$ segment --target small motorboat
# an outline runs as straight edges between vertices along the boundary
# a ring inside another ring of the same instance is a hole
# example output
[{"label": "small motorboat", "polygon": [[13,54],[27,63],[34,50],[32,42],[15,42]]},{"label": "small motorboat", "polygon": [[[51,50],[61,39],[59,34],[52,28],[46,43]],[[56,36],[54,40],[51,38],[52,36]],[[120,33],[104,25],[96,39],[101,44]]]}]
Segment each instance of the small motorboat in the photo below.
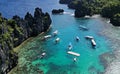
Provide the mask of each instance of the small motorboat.
[{"label": "small motorboat", "polygon": [[49,35],[47,35],[43,37],[45,38],[48,39],[46,38],[51,38],[53,36]]},{"label": "small motorboat", "polygon": [[41,58],[43,58],[46,54],[47,53],[43,52],[40,57]]},{"label": "small motorboat", "polygon": [[51,35],[47,35],[43,37],[42,40],[45,40],[52,37]]},{"label": "small motorboat", "polygon": [[81,39],[77,36],[76,35],[76,40],[79,41]]},{"label": "small motorboat", "polygon": [[93,36],[85,36],[86,39],[93,39]]},{"label": "small motorboat", "polygon": [[69,47],[71,47],[72,46],[71,41],[68,46]]},{"label": "small motorboat", "polygon": [[74,56],[73,61],[76,62],[77,60],[76,56],[75,58]]},{"label": "small motorboat", "polygon": [[71,41],[68,46],[68,49],[71,50],[72,48],[72,46]]},{"label": "small motorboat", "polygon": [[68,51],[67,53],[75,56],[80,56],[80,54],[72,51]]},{"label": "small motorboat", "polygon": [[91,39],[91,42],[93,46],[96,46],[96,43],[94,39]]},{"label": "small motorboat", "polygon": [[56,41],[56,43],[60,41],[60,38],[56,38],[55,43]]},{"label": "small motorboat", "polygon": [[88,30],[88,28],[82,25],[80,25],[79,28],[83,30]]},{"label": "small motorboat", "polygon": [[72,49],[72,46],[67,48],[70,50]]},{"label": "small motorboat", "polygon": [[55,36],[58,34],[58,30],[55,30],[53,33],[54,37]]}]

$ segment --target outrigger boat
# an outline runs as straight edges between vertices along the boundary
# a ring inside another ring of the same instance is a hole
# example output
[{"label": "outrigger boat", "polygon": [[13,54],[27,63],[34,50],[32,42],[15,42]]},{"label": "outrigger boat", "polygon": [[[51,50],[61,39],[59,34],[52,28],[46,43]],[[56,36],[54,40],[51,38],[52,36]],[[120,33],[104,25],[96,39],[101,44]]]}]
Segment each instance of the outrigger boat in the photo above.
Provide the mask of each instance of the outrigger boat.
[{"label": "outrigger boat", "polygon": [[56,41],[56,43],[60,41],[60,38],[56,38],[55,43]]},{"label": "outrigger boat", "polygon": [[53,35],[56,36],[58,34],[58,30],[57,30],[53,32]]},{"label": "outrigger boat", "polygon": [[75,52],[69,51],[66,53],[76,56],[80,56],[80,54]]},{"label": "outrigger boat", "polygon": [[79,41],[81,39],[77,36],[76,35],[76,40]]},{"label": "outrigger boat", "polygon": [[93,36],[85,36],[86,39],[93,39]]},{"label": "outrigger boat", "polygon": [[68,49],[71,50],[72,48],[72,46],[71,41],[68,46]]},{"label": "outrigger boat", "polygon": [[88,28],[84,26],[80,25],[79,28],[84,30],[88,30]]},{"label": "outrigger boat", "polygon": [[46,54],[47,53],[43,52],[40,57],[41,58],[43,58]]},{"label": "outrigger boat", "polygon": [[93,46],[96,46],[96,43],[94,39],[91,39],[91,42]]},{"label": "outrigger boat", "polygon": [[77,60],[76,56],[75,58],[74,56],[73,61],[76,62]]}]

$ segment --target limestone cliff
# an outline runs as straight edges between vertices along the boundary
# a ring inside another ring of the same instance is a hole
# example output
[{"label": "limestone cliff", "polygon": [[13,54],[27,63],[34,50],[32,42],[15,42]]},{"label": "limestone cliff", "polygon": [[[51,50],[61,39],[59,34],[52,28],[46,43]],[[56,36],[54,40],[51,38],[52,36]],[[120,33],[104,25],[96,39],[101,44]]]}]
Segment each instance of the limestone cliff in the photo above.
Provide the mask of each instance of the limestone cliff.
[{"label": "limestone cliff", "polygon": [[16,15],[11,19],[7,19],[1,16],[3,15],[0,15],[0,74],[5,74],[11,70],[11,69],[17,65],[17,61],[18,59],[17,55],[13,50],[13,48],[19,45],[28,38],[34,36],[36,36],[42,32],[46,31],[49,27],[51,23],[52,22],[49,14],[48,13],[44,13],[43,14],[42,9],[38,8],[35,8],[34,16],[32,15],[28,12],[27,13],[24,18],[20,18],[20,17]]}]

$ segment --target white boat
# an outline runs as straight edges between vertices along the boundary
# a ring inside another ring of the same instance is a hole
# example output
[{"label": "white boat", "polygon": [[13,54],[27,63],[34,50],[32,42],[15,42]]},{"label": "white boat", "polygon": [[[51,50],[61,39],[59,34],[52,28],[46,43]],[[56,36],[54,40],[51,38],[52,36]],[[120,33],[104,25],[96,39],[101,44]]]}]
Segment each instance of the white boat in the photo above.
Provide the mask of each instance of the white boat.
[{"label": "white boat", "polygon": [[69,51],[66,53],[76,56],[80,56],[80,54],[75,52]]},{"label": "white boat", "polygon": [[96,43],[94,39],[91,39],[91,42],[93,46],[96,46]]},{"label": "white boat", "polygon": [[55,42],[59,42],[60,40],[60,38],[56,38]]},{"label": "white boat", "polygon": [[96,46],[96,43],[93,36],[85,36],[85,38],[90,40],[92,45],[92,46]]},{"label": "white boat", "polygon": [[81,39],[77,36],[76,35],[76,40],[79,41]]},{"label": "white boat", "polygon": [[47,53],[43,52],[40,57],[41,58],[43,58],[46,54]]},{"label": "white boat", "polygon": [[56,30],[53,32],[54,36],[58,34],[58,30]]},{"label": "white boat", "polygon": [[43,37],[42,40],[45,40],[52,37],[51,35],[47,35]]},{"label": "white boat", "polygon": [[82,25],[80,25],[79,28],[84,30],[88,30],[88,28]]},{"label": "white boat", "polygon": [[69,47],[71,47],[72,46],[71,41],[68,46]]},{"label": "white boat", "polygon": [[70,50],[72,49],[72,46],[67,48]]},{"label": "white boat", "polygon": [[93,39],[93,36],[85,36],[86,39]]},{"label": "white boat", "polygon": [[68,49],[71,50],[72,48],[72,46],[71,41],[68,46]]},{"label": "white boat", "polygon": [[51,35],[47,35],[43,37],[45,38],[45,39],[53,37]]},{"label": "white boat", "polygon": [[77,60],[76,56],[75,58],[74,56],[73,61],[76,62]]},{"label": "white boat", "polygon": [[44,52],[40,55],[45,56],[47,54]]}]

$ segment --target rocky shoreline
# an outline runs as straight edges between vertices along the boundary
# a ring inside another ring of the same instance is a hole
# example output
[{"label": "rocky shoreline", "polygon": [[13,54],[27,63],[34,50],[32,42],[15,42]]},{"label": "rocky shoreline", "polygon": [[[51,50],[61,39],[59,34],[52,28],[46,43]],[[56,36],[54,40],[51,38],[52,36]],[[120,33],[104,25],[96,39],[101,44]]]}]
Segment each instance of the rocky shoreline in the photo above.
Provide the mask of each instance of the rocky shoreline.
[{"label": "rocky shoreline", "polygon": [[13,48],[19,45],[24,41],[30,37],[32,37],[36,36],[41,33],[47,31],[50,26],[52,22],[49,14],[48,13],[44,13],[43,14],[42,9],[39,8],[35,8],[34,16],[32,16],[28,11],[24,18],[20,18],[20,17],[16,15],[11,19],[7,19],[1,16],[3,15],[0,15],[0,73],[3,74],[4,74],[8,73],[11,69],[17,65],[18,61],[17,52],[16,54],[13,50]]},{"label": "rocky shoreline", "polygon": [[88,15],[91,16],[96,14],[100,14],[102,17],[109,18],[110,19],[110,23],[112,23],[112,25],[116,26],[120,26],[119,22],[120,24],[120,18],[119,20],[120,16],[120,9],[119,11],[120,7],[120,1],[118,0],[114,1],[116,0],[107,1],[107,0],[102,1],[104,0],[89,0],[91,1],[87,0],[59,0],[59,3],[62,4],[67,4],[68,8],[73,9],[76,11],[74,13],[76,18],[79,18],[84,17]]}]

